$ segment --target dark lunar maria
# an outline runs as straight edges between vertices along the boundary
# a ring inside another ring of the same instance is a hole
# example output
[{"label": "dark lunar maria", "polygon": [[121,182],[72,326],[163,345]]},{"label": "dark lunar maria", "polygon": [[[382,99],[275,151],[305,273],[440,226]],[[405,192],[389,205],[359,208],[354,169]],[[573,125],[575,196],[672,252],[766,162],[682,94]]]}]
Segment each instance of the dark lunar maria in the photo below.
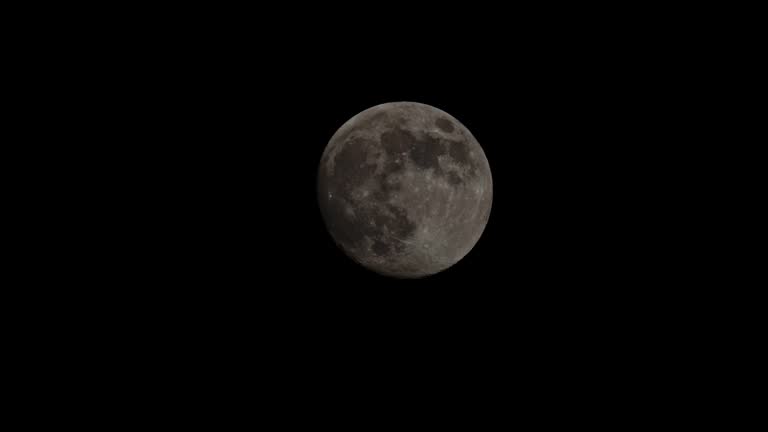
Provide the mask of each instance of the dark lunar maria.
[{"label": "dark lunar maria", "polygon": [[417,278],[437,273],[453,265],[464,257],[478,241],[488,221],[492,202],[492,179],[489,165],[481,146],[464,125],[447,113],[428,105],[412,102],[395,102],[375,106],[358,114],[345,123],[332,137],[321,158],[318,179],[318,199],[324,222],[334,240],[347,255],[363,266],[380,274],[402,278]]}]

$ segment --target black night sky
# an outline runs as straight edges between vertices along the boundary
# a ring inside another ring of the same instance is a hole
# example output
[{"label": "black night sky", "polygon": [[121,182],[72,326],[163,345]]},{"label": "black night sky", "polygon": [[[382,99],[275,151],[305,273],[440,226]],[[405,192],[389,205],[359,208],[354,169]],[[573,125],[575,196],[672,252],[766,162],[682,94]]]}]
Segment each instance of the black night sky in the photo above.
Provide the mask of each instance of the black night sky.
[{"label": "black night sky", "polygon": [[[159,410],[176,397],[153,391],[159,383],[193,397],[232,398],[249,409],[275,406],[288,412],[280,421],[297,416],[321,420],[327,400],[346,416],[347,405],[328,396],[336,389],[359,403],[389,408],[391,402],[419,398],[418,386],[461,402],[470,397],[487,410],[526,409],[525,401],[552,416],[550,396],[576,402],[602,378],[602,395],[623,404],[616,391],[662,380],[653,368],[665,369],[696,323],[684,321],[695,287],[682,265],[690,237],[706,243],[706,235],[684,236],[691,219],[680,212],[698,179],[685,177],[681,168],[692,164],[688,129],[680,127],[685,105],[702,92],[683,92],[690,75],[676,65],[687,46],[652,40],[647,19],[633,27],[625,14],[603,21],[594,10],[581,14],[544,4],[541,11],[523,11],[521,7],[481,13],[445,4],[423,16],[375,1],[369,16],[332,23],[318,13],[333,6],[289,4],[291,11],[270,12],[260,4],[247,12],[188,6],[131,19],[112,39],[85,31],[83,41],[101,40],[104,46],[83,52],[92,65],[84,69],[69,50],[55,70],[72,70],[96,95],[85,99],[78,84],[64,80],[72,100],[88,103],[91,113],[78,118],[96,144],[81,155],[99,174],[76,173],[101,190],[87,199],[96,206],[82,217],[99,237],[75,269],[85,268],[97,288],[70,293],[68,278],[52,287],[86,312],[54,305],[84,325],[61,340],[101,330],[97,338],[82,338],[97,355],[71,357],[87,367],[116,358],[126,363],[108,372],[139,384],[141,400],[157,395]],[[383,277],[356,264],[336,246],[323,221],[317,199],[319,159],[333,134],[351,117],[374,105],[402,101],[420,102],[444,110],[462,122],[479,141],[491,167],[494,200],[486,230],[469,254],[448,270],[422,279],[406,280]],[[398,395],[380,406],[361,396],[383,388]],[[525,402],[521,405],[495,395],[506,392]],[[71,356],[64,350],[50,353],[45,360]],[[71,99],[62,98],[57,106],[67,109]],[[315,417],[303,405],[315,406],[320,413]],[[80,231],[66,227],[79,244]],[[589,408],[610,411],[602,401]],[[54,142],[68,153],[67,139]],[[123,385],[101,384],[122,391]],[[421,399],[409,405],[421,410]]]},{"label": "black night sky", "polygon": [[[377,331],[418,329],[448,337],[463,328],[480,340],[500,338],[509,331],[531,343],[537,334],[560,339],[571,332],[631,332],[644,322],[636,319],[651,305],[675,304],[659,283],[665,270],[674,265],[674,247],[658,250],[659,228],[666,216],[661,208],[674,198],[656,192],[664,187],[660,175],[670,165],[669,136],[662,132],[677,101],[668,99],[660,109],[660,79],[652,64],[643,61],[631,38],[616,40],[586,33],[577,38],[568,31],[539,31],[532,24],[505,35],[490,33],[433,43],[429,34],[411,33],[397,41],[384,38],[356,43],[349,35],[273,43],[268,34],[246,27],[226,27],[216,39],[191,39],[171,50],[158,49],[151,63],[141,63],[121,91],[142,107],[132,115],[131,150],[140,163],[134,179],[140,204],[125,232],[144,248],[125,277],[152,285],[140,289],[142,304],[176,312],[182,322],[221,322],[239,335],[259,322],[296,336],[319,331],[348,332],[358,338]],[[418,280],[396,280],[377,275],[348,259],[327,234],[317,203],[316,182],[320,156],[334,132],[352,116],[372,106],[393,101],[415,101],[438,107],[459,119],[481,143],[492,169],[494,197],[490,220],[480,240],[463,260],[442,273]]]},{"label": "black night sky", "polygon": [[[601,72],[616,65],[596,53],[575,55],[565,48],[556,58],[522,50],[518,58],[490,62],[479,59],[448,68],[417,54],[386,65],[376,61],[341,62],[336,58],[306,62],[318,65],[317,69],[291,62],[282,67],[277,53],[266,62],[226,60],[217,70],[205,68],[191,79],[170,77],[169,110],[181,109],[162,119],[181,133],[165,140],[157,167],[171,166],[164,191],[154,197],[169,211],[165,223],[169,250],[179,254],[167,261],[176,276],[197,286],[218,286],[205,295],[229,292],[240,305],[263,298],[282,302],[299,296],[322,308],[353,308],[357,298],[369,307],[386,309],[411,302],[426,308],[444,301],[452,308],[472,306],[501,313],[503,308],[529,304],[525,311],[563,308],[564,313],[593,308],[605,299],[644,281],[641,248],[650,219],[640,187],[651,178],[642,171],[642,163],[654,149],[645,132],[641,101],[648,89],[628,75]],[[332,134],[353,115],[378,103],[413,100],[442,108],[462,121],[481,143],[493,170],[494,198],[490,220],[480,241],[466,258],[443,273],[417,281],[394,280],[379,276],[353,263],[334,244],[321,219],[316,196],[316,178],[320,156]]]}]

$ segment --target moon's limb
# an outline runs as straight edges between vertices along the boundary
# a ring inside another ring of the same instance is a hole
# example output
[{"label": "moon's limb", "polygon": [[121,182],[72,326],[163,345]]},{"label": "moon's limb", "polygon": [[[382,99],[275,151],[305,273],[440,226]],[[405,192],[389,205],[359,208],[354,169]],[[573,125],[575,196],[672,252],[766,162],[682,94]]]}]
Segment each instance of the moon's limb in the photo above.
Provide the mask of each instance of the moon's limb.
[{"label": "moon's limb", "polygon": [[481,147],[461,122],[437,108],[413,102],[381,104],[364,111],[349,119],[332,137],[321,159],[318,181],[320,207],[327,227],[337,244],[355,261],[376,272],[395,277],[421,277],[445,270],[463,258],[478,241],[488,220],[492,199],[492,182],[489,164]]}]

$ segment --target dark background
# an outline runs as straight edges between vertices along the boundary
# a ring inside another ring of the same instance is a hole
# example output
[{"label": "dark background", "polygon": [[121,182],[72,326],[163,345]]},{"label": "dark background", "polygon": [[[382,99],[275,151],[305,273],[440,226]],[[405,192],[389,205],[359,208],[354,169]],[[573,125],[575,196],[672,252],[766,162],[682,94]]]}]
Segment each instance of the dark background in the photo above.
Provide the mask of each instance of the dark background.
[{"label": "dark background", "polygon": [[[84,389],[83,377],[94,377],[93,395],[111,406],[116,391],[137,403],[170,413],[173,402],[188,411],[213,399],[229,410],[281,415],[281,421],[346,417],[368,409],[427,411],[428,401],[470,417],[472,425],[512,409],[511,422],[528,413],[539,421],[601,417],[638,408],[624,419],[647,418],[647,411],[678,411],[685,390],[696,392],[710,385],[700,358],[715,358],[711,335],[731,335],[718,328],[722,313],[699,303],[711,293],[694,279],[707,279],[706,262],[690,253],[711,242],[698,211],[679,211],[708,189],[690,167],[717,172],[720,165],[699,161],[710,128],[696,108],[708,109],[709,85],[689,61],[698,48],[706,59],[717,38],[702,42],[701,34],[680,23],[698,22],[694,11],[541,5],[539,11],[504,5],[488,11],[464,5],[286,5],[285,10],[210,5],[105,10],[60,6],[80,18],[68,20],[47,5],[30,16],[37,23],[42,14],[64,28],[41,34],[38,49],[21,50],[33,61],[16,65],[30,69],[27,103],[48,115],[29,128],[32,160],[49,159],[60,171],[44,181],[44,191],[59,200],[29,196],[50,206],[34,220],[45,238],[27,245],[58,265],[34,261],[25,275],[33,312],[12,323],[12,334],[39,325],[39,337],[24,337],[37,369],[30,375],[71,380],[58,388],[71,401],[71,390]],[[316,178],[320,156],[333,133],[354,114],[382,102],[416,100],[452,113],[479,139],[493,171],[494,198],[489,223],[479,242],[463,260],[445,272],[420,280],[389,280],[352,263],[326,232],[316,200]],[[13,44],[35,32],[16,32]]]},{"label": "dark background", "polygon": [[[696,217],[682,211],[700,180],[687,174],[703,147],[689,138],[692,129],[708,130],[691,119],[689,108],[709,97],[696,83],[697,70],[684,67],[696,35],[675,32],[677,20],[666,11],[649,21],[637,12],[576,10],[542,6],[543,11],[431,9],[424,13],[375,2],[372,11],[346,9],[359,18],[333,20],[308,6],[291,5],[292,11],[194,9],[193,5],[168,11],[122,12],[67,31],[81,37],[45,39],[60,56],[51,58],[39,80],[62,92],[45,110],[72,114],[59,124],[43,125],[57,135],[53,148],[79,163],[63,164],[67,176],[82,179],[77,188],[54,181],[66,202],[50,213],[78,219],[54,218],[68,238],[49,254],[65,265],[46,272],[74,287],[57,284],[50,303],[64,317],[44,333],[64,342],[49,358],[71,357],[85,369],[106,368],[104,387],[122,389],[111,376],[141,390],[142,398],[175,399],[175,394],[221,398],[224,404],[290,411],[305,405],[320,407],[335,390],[346,394],[340,409],[369,403],[362,395],[395,392],[395,399],[420,409],[423,394],[438,394],[464,405],[470,398],[487,411],[536,408],[550,418],[552,402],[577,408],[591,390],[600,395],[591,412],[625,401],[613,396],[642,389],[675,398],[674,386],[704,386],[681,353],[697,337],[709,337],[686,312],[717,313],[695,305],[703,290],[692,282],[688,251],[707,241],[706,231],[692,231]],[[417,280],[390,280],[356,265],[336,247],[321,218],[315,189],[320,157],[332,134],[351,117],[375,104],[413,100],[443,109],[461,121],[480,141],[492,169],[494,197],[490,220],[479,242],[463,260],[440,274]],[[242,393],[262,395],[268,401],[260,406]]]},{"label": "dark background", "polygon": [[[148,253],[137,257],[137,270],[155,272],[172,293],[188,293],[198,303],[270,304],[291,309],[296,301],[310,317],[348,313],[384,315],[401,308],[428,317],[430,311],[482,320],[543,313],[549,322],[580,321],[586,315],[623,314],[657,294],[647,290],[658,270],[670,264],[649,251],[657,222],[666,215],[658,209],[660,180],[675,159],[666,126],[674,121],[676,96],[669,87],[682,78],[668,62],[676,53],[657,50],[649,57],[648,41],[610,25],[595,31],[564,20],[554,23],[544,20],[505,29],[492,25],[436,35],[431,27],[394,34],[345,26],[337,35],[327,29],[279,36],[251,25],[216,25],[210,29],[185,32],[179,27],[137,46],[129,39],[121,50],[135,49],[131,57],[118,58],[120,95],[126,99],[127,115],[119,118],[125,128],[127,160],[136,161],[127,183],[141,204],[135,208],[137,233]],[[336,248],[321,219],[315,191],[319,158],[330,137],[348,118],[375,104],[396,101],[417,101],[441,108],[465,123],[483,147],[493,171],[494,199],[490,220],[481,240],[466,258],[441,274],[417,281],[387,279],[359,267]]]},{"label": "dark background", "polygon": [[[522,43],[496,46],[492,55],[474,52],[484,44],[431,46],[424,50],[395,49],[374,43],[363,47],[305,45],[298,52],[286,47],[265,52],[240,44],[180,53],[173,49],[150,77],[152,95],[144,102],[151,107],[137,114],[139,123],[154,125],[142,146],[158,186],[150,196],[161,209],[157,233],[167,234],[169,253],[180,253],[186,260],[171,259],[180,269],[175,275],[197,283],[282,286],[263,290],[270,293],[300,290],[321,301],[328,285],[353,296],[373,296],[385,302],[403,295],[420,303],[430,297],[491,304],[545,299],[545,291],[571,305],[594,296],[617,295],[616,285],[629,287],[645,276],[644,265],[654,266],[653,258],[642,253],[656,214],[646,204],[668,157],[667,137],[658,133],[669,120],[657,98],[658,80],[654,66],[640,61],[628,43],[574,41],[564,37],[552,41],[542,36],[533,46]],[[454,115],[472,131],[483,147],[491,165],[494,183],[494,202],[489,224],[479,243],[465,259],[446,272],[417,282],[385,279],[356,266],[335,247],[320,218],[315,189],[319,157],[333,132],[350,117],[375,104],[406,100],[434,105]]]},{"label": "dark background", "polygon": [[[197,345],[239,362],[271,360],[273,366],[295,368],[296,375],[316,380],[318,368],[353,367],[374,359],[395,364],[409,358],[428,371],[437,358],[494,364],[517,361],[516,369],[567,379],[586,376],[566,371],[623,364],[621,359],[644,359],[643,343],[678,343],[660,337],[687,297],[685,291],[668,289],[683,278],[666,274],[679,263],[676,227],[683,223],[670,208],[686,196],[669,179],[681,162],[680,133],[669,128],[680,122],[687,72],[674,66],[688,52],[669,39],[660,44],[626,20],[589,22],[549,11],[532,15],[516,15],[508,21],[457,15],[451,21],[429,18],[427,27],[410,20],[341,23],[260,25],[273,17],[193,20],[164,20],[139,41],[132,36],[108,44],[106,59],[92,75],[106,82],[99,100],[120,104],[120,110],[103,112],[105,136],[119,143],[102,169],[119,173],[121,187],[104,195],[121,198],[109,212],[115,223],[103,244],[120,249],[119,255],[104,254],[106,279],[125,287],[102,295],[110,302],[104,313],[129,310],[128,331],[141,327],[158,348],[186,352]],[[481,143],[492,169],[494,196],[490,220],[480,241],[461,262],[439,274],[416,281],[385,278],[354,264],[338,249],[325,229],[317,203],[316,180],[320,156],[333,133],[352,116],[374,105],[394,101],[415,101],[435,106],[457,117]]]}]

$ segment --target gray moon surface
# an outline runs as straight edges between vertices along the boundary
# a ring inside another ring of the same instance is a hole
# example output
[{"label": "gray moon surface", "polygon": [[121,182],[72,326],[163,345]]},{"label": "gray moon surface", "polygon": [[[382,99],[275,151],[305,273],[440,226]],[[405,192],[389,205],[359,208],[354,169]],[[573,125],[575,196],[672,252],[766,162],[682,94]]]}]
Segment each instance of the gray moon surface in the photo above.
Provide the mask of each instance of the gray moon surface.
[{"label": "gray moon surface", "polygon": [[480,239],[489,218],[492,204],[492,178],[489,163],[481,146],[467,128],[453,116],[435,107],[415,102],[395,102],[374,106],[354,116],[341,126],[328,143],[321,158],[318,176],[318,200],[324,222],[335,242],[348,256],[361,265],[379,274],[399,278],[418,278],[438,273],[452,266],[466,256]]}]

